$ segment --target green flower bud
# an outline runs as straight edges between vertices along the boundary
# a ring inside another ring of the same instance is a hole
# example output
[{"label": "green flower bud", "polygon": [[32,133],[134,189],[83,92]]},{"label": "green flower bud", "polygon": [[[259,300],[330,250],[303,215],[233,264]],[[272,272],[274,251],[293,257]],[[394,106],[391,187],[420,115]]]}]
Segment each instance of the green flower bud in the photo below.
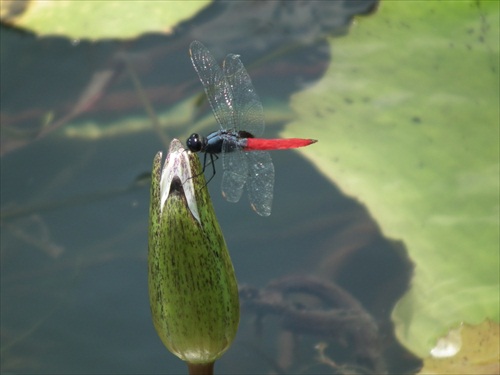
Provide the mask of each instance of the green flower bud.
[{"label": "green flower bud", "polygon": [[174,139],[171,143],[166,162],[162,170],[162,153],[158,152],[153,161],[150,212],[148,264],[149,270],[149,295],[153,322],[157,332],[167,349],[183,360],[193,364],[213,363],[217,359],[228,349],[236,334],[239,321],[239,305],[237,284],[229,254],[210,199],[198,157],[183,149],[180,142]]}]

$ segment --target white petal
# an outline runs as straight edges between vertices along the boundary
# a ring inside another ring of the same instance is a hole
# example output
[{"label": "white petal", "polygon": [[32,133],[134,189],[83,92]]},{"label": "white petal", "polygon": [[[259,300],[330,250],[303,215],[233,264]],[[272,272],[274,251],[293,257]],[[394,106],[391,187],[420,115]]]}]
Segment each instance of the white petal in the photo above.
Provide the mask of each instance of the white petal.
[{"label": "white petal", "polygon": [[181,142],[175,138],[171,143],[168,155],[161,174],[160,187],[160,209],[163,213],[163,208],[170,192],[170,188],[173,178],[177,176],[182,183],[189,210],[198,222],[201,224],[200,218],[195,197],[195,190],[189,158],[188,151],[183,148]]}]

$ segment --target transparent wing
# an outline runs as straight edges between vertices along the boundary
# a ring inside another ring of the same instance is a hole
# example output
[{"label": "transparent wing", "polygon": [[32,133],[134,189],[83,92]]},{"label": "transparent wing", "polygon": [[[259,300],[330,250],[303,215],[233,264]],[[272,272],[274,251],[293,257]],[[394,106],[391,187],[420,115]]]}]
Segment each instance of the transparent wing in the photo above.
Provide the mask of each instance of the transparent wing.
[{"label": "transparent wing", "polygon": [[206,47],[198,41],[193,41],[190,45],[190,54],[192,63],[202,83],[209,102],[211,106],[216,119],[222,129],[235,129],[234,119],[233,96],[231,88],[224,74],[214,58]]},{"label": "transparent wing", "polygon": [[234,123],[237,130],[244,130],[250,133],[255,137],[259,137],[263,134],[265,125],[264,121],[263,108],[260,100],[252,84],[251,80],[238,55],[230,54],[224,59],[223,70],[227,81],[232,93],[232,104],[234,108]]},{"label": "transparent wing", "polygon": [[247,186],[248,194],[251,206],[260,216],[269,216],[271,213],[274,185],[274,166],[269,153],[264,151],[254,151],[250,152],[241,152],[248,160],[249,169],[248,167],[249,178]]},{"label": "transparent wing", "polygon": [[230,142],[223,142],[223,152],[222,155],[224,171],[222,181],[222,194],[227,201],[235,203],[240,200],[245,184],[249,176],[248,171],[248,164],[246,156],[245,158],[245,153],[239,150],[231,151],[233,150],[224,149],[230,146]]}]

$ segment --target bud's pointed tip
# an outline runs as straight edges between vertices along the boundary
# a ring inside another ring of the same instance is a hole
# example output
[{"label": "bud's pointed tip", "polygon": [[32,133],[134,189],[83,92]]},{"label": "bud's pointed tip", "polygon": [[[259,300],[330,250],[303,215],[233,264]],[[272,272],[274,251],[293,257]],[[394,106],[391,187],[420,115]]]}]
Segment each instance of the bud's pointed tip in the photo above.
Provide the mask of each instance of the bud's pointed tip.
[{"label": "bud's pointed tip", "polygon": [[173,152],[177,152],[181,150],[184,151],[184,148],[180,140],[176,138],[174,138],[171,142],[169,148],[169,153]]}]

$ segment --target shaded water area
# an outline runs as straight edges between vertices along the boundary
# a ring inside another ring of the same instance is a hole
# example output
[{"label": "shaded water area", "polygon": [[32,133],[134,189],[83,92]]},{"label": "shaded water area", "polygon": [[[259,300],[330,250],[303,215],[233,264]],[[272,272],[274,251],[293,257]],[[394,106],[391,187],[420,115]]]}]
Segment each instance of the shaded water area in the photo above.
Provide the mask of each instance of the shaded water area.
[{"label": "shaded water area", "polygon": [[[179,27],[174,36],[148,35],[132,41],[72,42],[63,38],[38,38],[2,26],[1,53],[2,79],[1,244],[1,373],[187,373],[186,366],[163,347],[151,323],[147,284],[147,234],[149,199],[148,175],[154,155],[176,136],[183,140],[194,131],[206,134],[216,127],[201,93],[202,88],[188,58],[188,45],[194,38],[202,41],[220,61],[229,52],[240,54],[265,107],[267,137],[274,137],[293,114],[286,106],[290,95],[319,79],[333,58],[323,37],[332,35],[343,38],[354,15],[367,15],[374,10],[375,2],[240,2],[216,3]],[[238,204],[229,204],[221,198],[219,172],[208,186],[231,255],[239,283],[242,308],[240,328],[234,344],[216,365],[216,373],[340,374],[345,373],[415,373],[421,364],[395,341],[389,312],[410,283],[412,268],[403,243],[384,237],[363,206],[342,194],[296,151],[272,152],[276,173],[273,213],[268,219],[253,214],[244,196]],[[187,109],[189,122],[177,115]],[[196,122],[206,115],[210,121]]]}]

